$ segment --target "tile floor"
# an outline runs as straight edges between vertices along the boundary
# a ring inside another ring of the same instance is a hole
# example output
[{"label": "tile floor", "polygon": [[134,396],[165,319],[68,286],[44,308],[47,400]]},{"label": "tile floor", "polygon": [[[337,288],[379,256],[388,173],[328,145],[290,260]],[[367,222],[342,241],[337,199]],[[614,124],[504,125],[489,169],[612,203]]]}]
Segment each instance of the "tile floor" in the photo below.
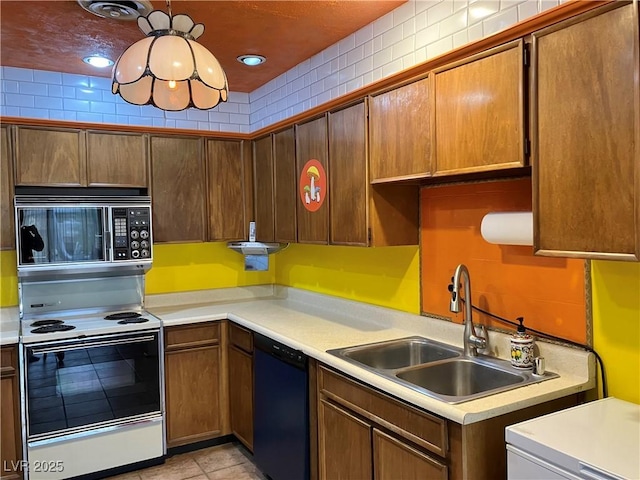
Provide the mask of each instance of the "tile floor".
[{"label": "tile floor", "polygon": [[242,480],[266,480],[265,476],[260,473],[251,461],[250,456],[238,443],[229,443],[169,457],[164,464],[108,478],[108,480]]}]

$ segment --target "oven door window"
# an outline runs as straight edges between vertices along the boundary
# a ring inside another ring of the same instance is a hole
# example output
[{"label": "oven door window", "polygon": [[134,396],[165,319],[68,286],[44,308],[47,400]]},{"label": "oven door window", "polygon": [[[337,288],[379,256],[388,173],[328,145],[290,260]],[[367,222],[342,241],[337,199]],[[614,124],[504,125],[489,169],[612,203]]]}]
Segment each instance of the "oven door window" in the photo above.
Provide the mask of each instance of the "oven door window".
[{"label": "oven door window", "polygon": [[106,255],[106,250],[103,239],[103,231],[105,223],[105,209],[101,207],[64,207],[40,208],[31,207],[18,209],[19,235],[19,265],[40,264],[50,264],[105,261]]},{"label": "oven door window", "polygon": [[43,435],[49,435],[55,432],[60,434],[92,425],[116,422],[123,419],[161,411],[160,392],[160,365],[158,335],[157,331],[119,336],[110,336],[98,339],[32,346],[25,346],[27,398],[28,434],[29,439]]}]

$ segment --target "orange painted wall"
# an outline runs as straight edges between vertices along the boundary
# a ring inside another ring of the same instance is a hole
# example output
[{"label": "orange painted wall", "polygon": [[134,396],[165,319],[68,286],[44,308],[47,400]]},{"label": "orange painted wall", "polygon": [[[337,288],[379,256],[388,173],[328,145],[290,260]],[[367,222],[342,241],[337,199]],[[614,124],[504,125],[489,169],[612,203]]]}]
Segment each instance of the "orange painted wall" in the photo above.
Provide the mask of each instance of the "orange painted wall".
[{"label": "orange painted wall", "polygon": [[[575,259],[540,257],[533,255],[533,247],[491,245],[481,237],[480,228],[482,219],[488,212],[531,211],[531,180],[525,179],[433,187],[426,187],[421,190],[421,260],[422,312],[451,317],[447,287],[458,263],[464,263],[470,271],[473,304],[510,320],[523,315],[525,324],[535,329],[581,343],[586,342],[585,283],[584,261]],[[486,316],[474,313],[474,320],[489,325],[494,325]],[[462,321],[462,314],[456,314],[453,321]],[[506,325],[495,323],[497,327],[509,329]]]}]

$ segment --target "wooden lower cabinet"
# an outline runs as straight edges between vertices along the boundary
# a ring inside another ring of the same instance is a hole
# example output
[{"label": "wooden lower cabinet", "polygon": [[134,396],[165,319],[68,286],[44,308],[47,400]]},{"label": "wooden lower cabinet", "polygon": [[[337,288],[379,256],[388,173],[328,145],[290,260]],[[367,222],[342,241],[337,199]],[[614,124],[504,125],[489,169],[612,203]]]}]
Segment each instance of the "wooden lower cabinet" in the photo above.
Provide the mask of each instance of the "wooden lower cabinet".
[{"label": "wooden lower cabinet", "polygon": [[229,400],[231,432],[251,451],[253,451],[253,351],[252,333],[230,322],[229,327],[229,360],[228,364],[229,380]]},{"label": "wooden lower cabinet", "polygon": [[349,479],[401,480],[426,479],[451,480],[456,479],[493,480],[506,478],[506,446],[504,440],[504,430],[506,426],[578,404],[578,395],[572,395],[467,425],[462,425],[420,409],[349,378],[320,364],[317,369],[317,450],[318,476],[320,480]]},{"label": "wooden lower cabinet", "polygon": [[379,480],[412,479],[439,479],[444,480],[448,479],[447,468],[444,464],[405,442],[374,428],[373,433],[373,451],[374,479]]},{"label": "wooden lower cabinet", "polygon": [[1,464],[0,479],[5,480],[22,478],[21,470],[19,465],[22,455],[19,401],[18,373],[17,360],[17,347],[13,346],[0,348],[0,426],[0,458]]},{"label": "wooden lower cabinet", "polygon": [[371,425],[345,410],[325,400],[320,400],[318,405],[319,439],[318,443],[319,453],[319,479],[324,480],[346,480],[371,478],[372,472]]},{"label": "wooden lower cabinet", "polygon": [[207,322],[180,326],[165,328],[165,385],[166,407],[167,443],[169,448],[205,440],[228,434],[226,390],[223,360],[224,346],[220,340],[225,337],[221,334],[221,329],[226,326],[226,322]]}]

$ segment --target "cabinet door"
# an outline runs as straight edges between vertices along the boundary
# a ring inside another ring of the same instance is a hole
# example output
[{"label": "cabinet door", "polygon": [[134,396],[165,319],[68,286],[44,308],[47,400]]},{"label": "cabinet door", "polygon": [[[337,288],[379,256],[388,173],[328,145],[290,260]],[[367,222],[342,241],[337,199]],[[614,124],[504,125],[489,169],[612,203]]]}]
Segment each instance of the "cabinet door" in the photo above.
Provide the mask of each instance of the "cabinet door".
[{"label": "cabinet door", "polygon": [[348,412],[322,399],[319,404],[318,428],[319,442],[319,480],[363,480],[372,478],[371,426]]},{"label": "cabinet door", "polygon": [[329,239],[329,209],[328,154],[327,121],[325,116],[296,126],[296,183],[298,192],[304,191],[308,194],[304,197],[298,193],[296,197],[298,202],[297,215],[298,242],[305,243],[327,244]]},{"label": "cabinet door", "polygon": [[209,182],[209,240],[238,240],[246,237],[245,228],[244,169],[242,151],[242,142],[236,141],[214,140],[207,140],[207,154]]},{"label": "cabinet door", "polygon": [[257,140],[253,141],[254,183],[254,196],[256,231],[256,240],[266,242],[275,242],[274,217],[274,170],[272,140],[271,135]]},{"label": "cabinet door", "polygon": [[168,137],[151,137],[151,156],[152,170],[151,183],[152,193],[154,242],[183,242],[206,241],[206,180],[202,138]]},{"label": "cabinet door", "polygon": [[275,242],[297,242],[297,227],[296,208],[298,196],[296,188],[297,183],[296,174],[295,136],[293,127],[274,134],[273,142],[274,152],[274,204]]},{"label": "cabinet door", "polygon": [[379,480],[403,480],[424,479],[437,480],[435,479],[448,480],[447,468],[444,464],[413,447],[374,428],[373,433],[373,449],[374,479]]},{"label": "cabinet door", "polygon": [[466,173],[517,167],[525,165],[524,110],[524,42],[519,40],[495,48],[439,69],[432,73],[435,157],[435,174],[440,175]]},{"label": "cabinet door", "polygon": [[0,431],[0,441],[1,449],[0,459],[2,467],[0,474],[1,480],[17,479],[22,478],[19,462],[22,457],[21,452],[21,439],[19,403],[19,394],[17,376],[17,366],[16,347],[2,347],[0,351],[2,372],[0,376],[0,423],[2,427]]},{"label": "cabinet door", "polygon": [[230,346],[229,351],[229,396],[231,428],[233,432],[238,438],[249,450],[253,451],[253,360],[251,355],[234,346]]},{"label": "cabinet door", "polygon": [[536,253],[542,255],[631,260],[640,260],[640,88],[638,82],[640,77],[638,3],[614,2],[613,8],[599,9],[558,24],[533,34],[533,62],[532,123],[534,243]]},{"label": "cabinet door", "polygon": [[87,131],[87,174],[89,186],[148,187],[148,175],[147,136],[142,134],[94,131]]},{"label": "cabinet door", "polygon": [[85,132],[75,129],[65,129],[26,127],[16,127],[15,163],[16,171],[16,185],[25,186],[86,186],[86,163]]},{"label": "cabinet door", "polygon": [[0,223],[0,249],[15,249],[15,240],[13,198],[14,194],[13,177],[13,166],[11,153],[10,134],[9,126],[2,126],[0,130],[0,213],[2,220]]},{"label": "cabinet door", "polygon": [[220,404],[220,349],[217,345],[165,352],[165,368],[167,415],[167,443],[168,447],[186,444],[217,436],[221,431]]},{"label": "cabinet door", "polygon": [[331,244],[352,245],[368,245],[368,223],[367,215],[368,189],[369,183],[367,179],[366,118],[365,103],[361,102],[353,106],[329,114],[329,148],[330,170],[331,199],[330,208],[330,226]]},{"label": "cabinet door", "polygon": [[432,169],[432,147],[430,121],[430,93],[429,80],[425,78],[370,98],[369,108],[370,134],[370,179],[372,183],[424,177],[431,175]]}]

